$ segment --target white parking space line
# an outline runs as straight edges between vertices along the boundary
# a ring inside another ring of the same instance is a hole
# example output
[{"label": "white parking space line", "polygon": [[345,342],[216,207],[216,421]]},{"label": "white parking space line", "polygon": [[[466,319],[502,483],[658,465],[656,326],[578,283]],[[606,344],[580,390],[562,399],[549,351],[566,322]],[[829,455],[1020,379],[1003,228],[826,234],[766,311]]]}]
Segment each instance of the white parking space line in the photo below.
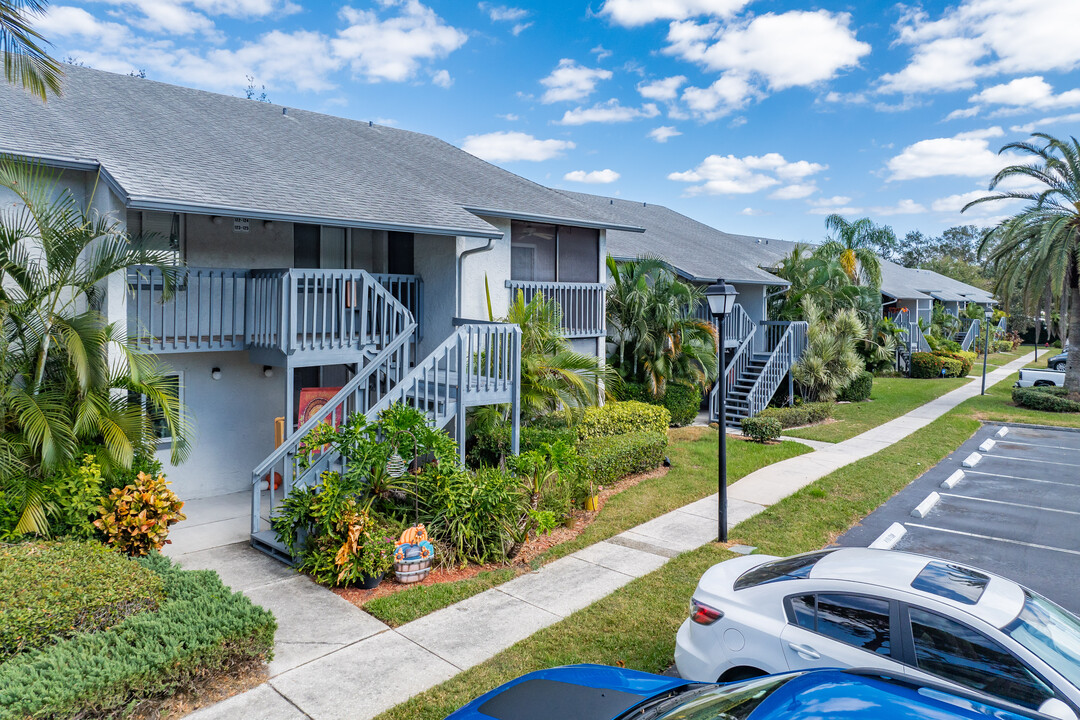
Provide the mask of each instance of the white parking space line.
[{"label": "white parking space line", "polygon": [[1053,512],[1072,515],[1080,515],[1080,512],[1025,504],[1009,501],[1005,501],[974,497],[951,493],[939,493],[944,497],[950,497],[988,503],[1031,509],[1049,512]]},{"label": "white parking space line", "polygon": [[997,479],[1006,479],[1026,481],[1048,484],[1052,484],[1075,488],[1079,486],[1075,483],[1069,483],[1024,477],[1007,475],[996,473],[986,472],[971,470],[965,470],[966,474],[973,475],[979,475],[986,476]]},{"label": "white parking space line", "polygon": [[1003,440],[1002,443],[1006,443],[1012,445],[1017,445],[1048,449],[1059,449],[1069,451],[1077,451],[1077,448],[1064,446],[1048,445],[1024,442],[1013,440]]},{"label": "white parking space line", "polygon": [[1061,465],[1069,467],[1076,467],[1076,463],[1071,463],[1050,461],[1011,456],[995,455],[991,456],[997,459],[1014,460],[1024,462],[1031,462],[1045,464]]},{"label": "white parking space line", "polygon": [[911,527],[915,527],[949,534],[965,536],[981,539],[995,541],[1038,549],[1054,551],[1073,555],[1080,556],[1080,551],[1027,542],[1016,540],[949,529],[914,523],[907,523]]}]

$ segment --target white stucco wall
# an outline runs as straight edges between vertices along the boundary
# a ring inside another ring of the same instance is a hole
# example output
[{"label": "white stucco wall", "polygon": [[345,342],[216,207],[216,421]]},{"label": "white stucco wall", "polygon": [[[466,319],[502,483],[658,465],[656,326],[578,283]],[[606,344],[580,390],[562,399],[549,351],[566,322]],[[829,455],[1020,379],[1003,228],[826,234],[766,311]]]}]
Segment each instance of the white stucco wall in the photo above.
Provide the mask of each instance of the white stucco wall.
[{"label": "white stucco wall", "polygon": [[[183,399],[194,419],[192,450],[186,463],[173,467],[169,462],[169,450],[162,450],[157,454],[176,493],[185,500],[246,490],[250,489],[250,471],[274,449],[273,419],[284,414],[286,378],[284,369],[275,369],[273,378],[264,377],[262,366],[250,362],[247,352],[232,352],[171,354],[161,357],[170,367],[182,373]],[[213,367],[221,368],[222,378],[215,381],[210,377]]]},{"label": "white stucco wall", "polygon": [[[503,237],[493,240],[492,250],[474,253],[463,258],[462,273],[460,317],[488,321],[485,279],[490,290],[492,311],[496,318],[504,316],[510,301],[510,290],[504,286],[511,275],[511,223],[509,219],[484,217],[485,220],[504,233]],[[472,249],[486,247],[487,241],[483,239],[464,237],[457,237],[457,255]]]},{"label": "white stucco wall", "polygon": [[420,345],[418,360],[423,358],[453,332],[452,320],[455,313],[456,290],[457,286],[455,272],[457,239],[449,236],[427,235],[415,235],[414,271],[424,279],[424,337]]}]

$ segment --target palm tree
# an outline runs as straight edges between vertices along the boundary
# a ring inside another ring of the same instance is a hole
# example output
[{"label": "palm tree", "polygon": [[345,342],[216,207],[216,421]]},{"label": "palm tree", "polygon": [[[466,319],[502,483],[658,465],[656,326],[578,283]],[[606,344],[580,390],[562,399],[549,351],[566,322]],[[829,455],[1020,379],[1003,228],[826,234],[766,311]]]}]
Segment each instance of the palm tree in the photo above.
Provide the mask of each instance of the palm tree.
[{"label": "palm tree", "polygon": [[703,390],[718,377],[717,330],[711,322],[694,317],[693,312],[704,300],[704,290],[681,281],[667,270],[656,275],[643,318],[648,332],[636,338],[635,361],[639,360],[649,389],[657,396],[662,395],[669,381],[682,382]]},{"label": "palm tree", "polygon": [[651,294],[654,276],[668,269],[668,265],[658,257],[645,255],[636,260],[619,263],[608,255],[606,261],[611,284],[608,290],[606,312],[610,338],[618,347],[618,367],[626,367],[626,347],[636,338],[647,337],[650,331],[646,319],[646,311]]},{"label": "palm tree", "polygon": [[168,253],[140,250],[113,219],[88,217],[69,192],[58,189],[55,176],[45,167],[0,157],[0,188],[11,191],[21,202],[0,212],[0,314],[3,320],[0,347],[0,489],[20,497],[22,518],[16,532],[42,532],[47,528],[43,498],[49,474],[73,458],[80,443],[101,443],[106,464],[129,468],[137,451],[151,448],[155,415],[171,430],[173,462],[182,462],[188,451],[188,422],[174,388],[165,378],[165,370],[152,355],[143,354],[128,345],[120,330],[94,309],[101,303],[101,286],[110,275],[137,264],[157,265],[170,280],[176,275]]},{"label": "palm tree", "polygon": [[826,218],[825,225],[834,235],[814,251],[817,256],[837,259],[853,283],[875,286],[881,286],[881,267],[877,251],[894,246],[897,242],[891,227],[875,225],[869,218],[863,218],[850,222],[838,214],[831,214]]},{"label": "palm tree", "polygon": [[533,418],[559,410],[598,405],[601,397],[607,395],[613,385],[619,382],[618,375],[594,357],[575,352],[571,348],[562,328],[562,311],[560,305],[538,293],[526,303],[523,291],[519,291],[509,307],[504,322],[517,324],[522,330],[521,371],[521,408],[524,415]]},{"label": "palm tree", "polygon": [[792,369],[792,376],[811,400],[832,401],[840,391],[849,386],[864,368],[864,363],[857,350],[857,343],[867,338],[867,329],[853,309],[845,309],[828,316],[810,299],[806,299],[804,309],[808,324],[807,335],[807,346],[801,359]]},{"label": "palm tree", "polygon": [[29,16],[44,14],[48,0],[0,0],[0,52],[4,57],[4,71],[6,80],[13,84],[19,83],[26,89],[44,101],[49,91],[57,95],[61,93],[60,81],[63,73],[58,62],[49,56],[42,47],[47,41],[29,25]]},{"label": "palm tree", "polygon": [[1018,142],[1006,144],[999,152],[1016,151],[1031,156],[1032,163],[1007,166],[994,177],[989,186],[991,192],[1006,179],[1019,178],[1039,183],[1038,190],[1001,192],[978,199],[966,205],[963,210],[985,202],[1005,200],[1025,200],[1028,204],[1023,210],[1003,221],[982,239],[979,250],[997,270],[996,291],[1008,296],[1014,287],[1022,288],[1024,305],[1030,307],[1050,288],[1062,295],[1062,317],[1068,316],[1068,334],[1069,344],[1064,385],[1073,397],[1080,399],[1080,144],[1074,136],[1065,142],[1045,133],[1036,133],[1032,135],[1044,143]]}]

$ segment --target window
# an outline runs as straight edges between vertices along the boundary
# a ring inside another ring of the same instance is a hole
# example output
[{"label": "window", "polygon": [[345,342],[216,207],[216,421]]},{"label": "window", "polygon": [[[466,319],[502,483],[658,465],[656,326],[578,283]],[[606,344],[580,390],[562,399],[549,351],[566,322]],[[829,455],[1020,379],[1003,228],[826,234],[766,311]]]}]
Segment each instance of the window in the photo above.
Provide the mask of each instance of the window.
[{"label": "window", "polygon": [[911,584],[912,588],[967,604],[973,605],[977,603],[989,581],[989,577],[982,573],[950,563],[935,561],[927,564],[925,568],[919,573]]},{"label": "window", "polygon": [[182,222],[180,213],[173,213],[149,211],[129,210],[126,219],[127,231],[130,236],[141,240],[141,246],[149,250],[166,251],[175,253],[179,256],[182,249]]},{"label": "window", "polygon": [[919,608],[909,608],[908,613],[915,654],[916,665],[919,669],[967,687],[994,695],[1030,708],[1037,708],[1046,700],[1054,696],[1054,692],[1039,678],[1016,658],[997,643],[969,627],[958,622]]},{"label": "window", "polygon": [[[166,445],[172,442],[172,435],[164,414],[160,406],[145,396],[134,393],[129,393],[129,402],[142,406],[150,419],[154,436],[161,444]],[[164,383],[167,387],[166,391],[174,396],[179,404],[184,403],[182,394],[183,386],[180,373],[173,373],[164,377]]]},{"label": "window", "polygon": [[557,278],[557,230],[556,226],[516,221],[511,222],[511,280],[554,282]]},{"label": "window", "polygon": [[599,231],[594,229],[559,226],[558,231],[558,280],[562,282],[592,283],[598,282],[599,262]]},{"label": "window", "polygon": [[816,597],[813,595],[804,595],[790,598],[789,603],[790,608],[789,619],[794,623],[804,628],[812,631],[816,629]]},{"label": "window", "polygon": [[409,275],[414,274],[414,237],[413,233],[395,232],[388,232],[388,248],[387,271],[391,274],[404,274]]},{"label": "window", "polygon": [[891,654],[890,611],[889,602],[883,599],[854,595],[819,594],[817,598],[816,627],[817,632],[849,645],[887,656]]},{"label": "window", "polygon": [[742,574],[733,585],[734,590],[739,590],[772,582],[807,577],[816,563],[831,551],[820,551],[822,552],[809,553],[775,561],[761,565]]}]

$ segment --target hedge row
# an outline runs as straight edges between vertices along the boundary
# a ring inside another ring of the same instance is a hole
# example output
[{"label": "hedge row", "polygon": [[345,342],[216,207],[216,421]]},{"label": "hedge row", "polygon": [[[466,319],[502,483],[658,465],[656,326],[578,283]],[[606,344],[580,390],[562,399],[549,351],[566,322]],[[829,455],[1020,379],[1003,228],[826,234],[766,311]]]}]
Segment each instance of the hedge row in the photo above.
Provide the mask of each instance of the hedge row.
[{"label": "hedge row", "polygon": [[741,421],[741,428],[744,435],[757,442],[762,443],[769,441],[778,439],[781,435],[782,427],[780,423],[777,419],[770,417],[763,417],[759,414],[759,416],[743,418]]},{"label": "hedge row", "polygon": [[957,360],[961,363],[960,376],[967,376],[971,371],[973,365],[977,357],[977,353],[962,351],[954,352],[938,351],[935,354],[941,357]]},{"label": "hedge row", "polygon": [[604,406],[587,408],[577,426],[578,435],[581,440],[643,432],[656,432],[664,434],[671,423],[671,413],[665,408],[639,401],[619,401],[605,404]]},{"label": "hedge row", "polygon": [[165,597],[160,576],[122,554],[108,549],[100,543],[64,540],[55,542],[39,542],[0,546],[0,663],[19,653],[48,645],[79,633],[104,630],[137,613],[156,610]]},{"label": "hedge row", "polygon": [[832,417],[834,404],[823,402],[811,402],[789,407],[769,407],[761,411],[757,417],[777,419],[782,428],[795,427],[817,423]]},{"label": "hedge row", "polygon": [[932,353],[913,353],[911,357],[912,377],[927,379],[946,377],[960,377],[964,365],[960,360]]},{"label": "hedge row", "polygon": [[665,432],[647,432],[629,433],[582,441],[578,446],[581,475],[595,485],[609,484],[627,475],[648,471],[659,467],[663,462],[668,443],[665,425]]},{"label": "hedge row", "polygon": [[0,665],[0,720],[33,717],[99,717],[118,712],[138,700],[169,696],[219,672],[253,661],[263,661],[271,657],[276,623],[271,613],[255,605],[242,594],[230,591],[213,571],[182,571],[160,555],[139,560],[161,577],[166,597],[157,611],[130,616],[105,631],[80,634],[47,648],[23,652]]},{"label": "hedge row", "polygon": [[837,400],[849,402],[859,402],[869,399],[871,395],[874,375],[871,372],[863,370],[849,385],[838,394]]},{"label": "hedge row", "polygon": [[1035,410],[1049,412],[1080,412],[1080,402],[1070,400],[1067,396],[1069,392],[1065,387],[1014,387],[1012,391],[1013,402],[1017,405]]}]

